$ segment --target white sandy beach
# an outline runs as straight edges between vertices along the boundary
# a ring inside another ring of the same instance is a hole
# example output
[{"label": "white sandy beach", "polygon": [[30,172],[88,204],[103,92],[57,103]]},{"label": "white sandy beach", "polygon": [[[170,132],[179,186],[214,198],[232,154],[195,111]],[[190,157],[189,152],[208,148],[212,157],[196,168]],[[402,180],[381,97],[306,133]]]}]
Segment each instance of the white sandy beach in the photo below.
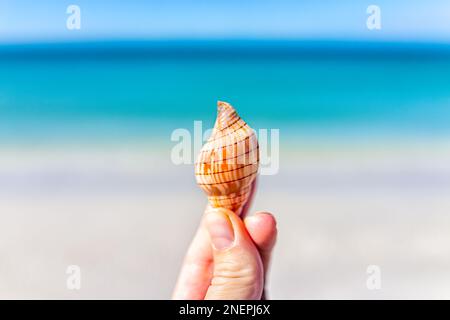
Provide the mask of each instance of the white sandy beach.
[{"label": "white sandy beach", "polygon": [[[6,148],[0,149],[0,298],[53,298],[74,299],[108,298],[169,299],[185,251],[200,218],[206,199],[195,184],[192,166],[174,166],[170,161],[170,149],[161,146],[157,151],[147,146],[121,147],[117,146],[101,147],[90,146],[58,148],[54,147]],[[252,210],[270,210],[278,217],[279,237],[270,275],[269,294],[273,299],[360,298],[450,298],[450,148],[443,141],[422,146],[391,146],[292,148],[282,152],[279,175],[260,177],[258,191]],[[66,268],[70,265],[79,265],[82,273],[81,290],[68,290],[66,286]],[[366,268],[371,264],[381,267],[381,290],[368,290]]]}]

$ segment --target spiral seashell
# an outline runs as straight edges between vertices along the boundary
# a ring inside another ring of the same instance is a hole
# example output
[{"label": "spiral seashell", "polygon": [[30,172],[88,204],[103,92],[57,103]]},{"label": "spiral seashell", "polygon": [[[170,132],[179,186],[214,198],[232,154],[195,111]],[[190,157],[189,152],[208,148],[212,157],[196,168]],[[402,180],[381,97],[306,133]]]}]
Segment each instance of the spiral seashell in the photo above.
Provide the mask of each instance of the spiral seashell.
[{"label": "spiral seashell", "polygon": [[257,138],[255,132],[239,116],[233,107],[228,103],[219,101],[217,118],[211,136],[202,148],[195,165],[195,173],[197,184],[204,190],[208,197],[208,201],[211,206],[215,208],[225,208],[233,211],[239,215],[243,206],[248,201],[252,191],[252,185],[256,177],[259,166],[259,148]]}]

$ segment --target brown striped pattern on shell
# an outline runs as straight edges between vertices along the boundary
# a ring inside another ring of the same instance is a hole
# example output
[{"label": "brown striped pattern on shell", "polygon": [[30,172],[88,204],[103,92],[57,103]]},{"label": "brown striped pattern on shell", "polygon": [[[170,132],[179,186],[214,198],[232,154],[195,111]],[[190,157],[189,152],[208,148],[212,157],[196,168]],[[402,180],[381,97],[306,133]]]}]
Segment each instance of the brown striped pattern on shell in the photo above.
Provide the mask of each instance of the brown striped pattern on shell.
[{"label": "brown striped pattern on shell", "polygon": [[259,148],[255,132],[241,119],[233,107],[228,103],[219,101],[217,119],[211,135],[209,139],[202,148],[195,165],[195,172],[197,184],[206,192],[210,205],[216,208],[221,207],[226,208],[238,213],[249,198],[251,193],[252,184],[256,177],[259,166]]}]

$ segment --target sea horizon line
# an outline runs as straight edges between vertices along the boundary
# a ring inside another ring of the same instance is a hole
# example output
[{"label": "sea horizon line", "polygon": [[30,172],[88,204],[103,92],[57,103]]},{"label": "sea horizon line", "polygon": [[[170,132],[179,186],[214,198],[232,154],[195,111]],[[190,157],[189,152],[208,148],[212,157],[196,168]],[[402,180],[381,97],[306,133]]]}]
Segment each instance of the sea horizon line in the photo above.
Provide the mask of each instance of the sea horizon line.
[{"label": "sea horizon line", "polygon": [[450,43],[440,42],[378,40],[347,40],[325,39],[316,40],[310,39],[257,39],[253,38],[207,39],[177,39],[116,39],[92,40],[80,39],[69,41],[52,41],[17,43],[0,43],[0,57],[45,56],[73,55],[82,56],[135,56],[170,57],[174,54],[178,57],[182,55],[189,57],[224,57],[229,56],[254,57],[281,56],[288,58],[307,57],[348,56],[353,57],[357,56],[374,57],[394,56],[417,58],[450,56]]}]

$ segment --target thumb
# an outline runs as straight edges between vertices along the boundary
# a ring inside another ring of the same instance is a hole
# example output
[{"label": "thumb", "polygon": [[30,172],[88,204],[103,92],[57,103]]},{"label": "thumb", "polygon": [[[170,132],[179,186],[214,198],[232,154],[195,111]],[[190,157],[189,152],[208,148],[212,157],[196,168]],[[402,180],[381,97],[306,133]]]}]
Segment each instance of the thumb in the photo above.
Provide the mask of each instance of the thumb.
[{"label": "thumb", "polygon": [[206,223],[212,246],[214,263],[213,274],[210,286],[207,291],[205,299],[235,300],[248,299],[256,300],[261,298],[264,285],[263,271],[263,267],[259,252],[248,234],[243,222],[236,214],[229,210],[221,208],[209,210],[206,215]]}]

